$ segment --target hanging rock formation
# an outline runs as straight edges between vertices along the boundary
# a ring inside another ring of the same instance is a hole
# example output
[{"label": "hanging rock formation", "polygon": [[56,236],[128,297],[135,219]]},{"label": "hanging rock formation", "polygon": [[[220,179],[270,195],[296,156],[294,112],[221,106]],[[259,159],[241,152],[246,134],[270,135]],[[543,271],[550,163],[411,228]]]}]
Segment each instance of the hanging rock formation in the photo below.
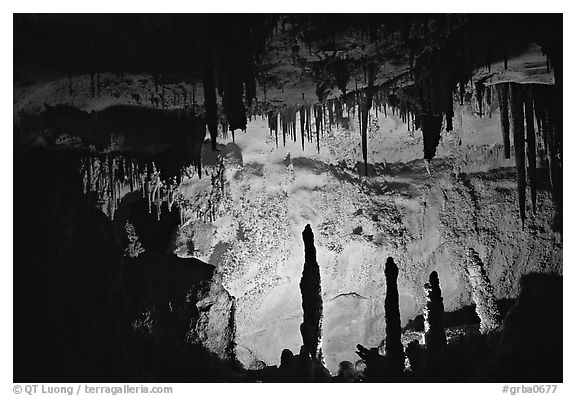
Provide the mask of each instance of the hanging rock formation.
[{"label": "hanging rock formation", "polygon": [[525,98],[524,107],[526,122],[526,138],[527,148],[528,170],[528,178],[530,185],[532,208],[534,214],[536,213],[537,195],[536,166],[536,138],[534,124],[533,99],[532,87],[529,83],[525,88]]},{"label": "hanging rock formation", "polygon": [[511,108],[515,155],[516,168],[517,174],[517,185],[520,216],[522,223],[523,228],[526,219],[525,210],[526,178],[525,155],[525,143],[524,120],[524,88],[518,84],[512,83],[510,86],[510,100]]},{"label": "hanging rock formation", "polygon": [[216,90],[214,78],[213,43],[212,44],[211,34],[208,32],[203,43],[202,69],[205,113],[208,130],[210,134],[212,151],[215,151],[217,146],[217,111]]},{"label": "hanging rock formation", "polygon": [[361,113],[361,123],[362,145],[362,152],[364,163],[364,176],[368,176],[368,168],[367,147],[368,143],[367,140],[368,118],[369,112],[372,107],[375,75],[377,66],[373,63],[371,63],[367,66],[368,70],[368,86],[365,93],[365,98],[362,104],[360,109]]}]

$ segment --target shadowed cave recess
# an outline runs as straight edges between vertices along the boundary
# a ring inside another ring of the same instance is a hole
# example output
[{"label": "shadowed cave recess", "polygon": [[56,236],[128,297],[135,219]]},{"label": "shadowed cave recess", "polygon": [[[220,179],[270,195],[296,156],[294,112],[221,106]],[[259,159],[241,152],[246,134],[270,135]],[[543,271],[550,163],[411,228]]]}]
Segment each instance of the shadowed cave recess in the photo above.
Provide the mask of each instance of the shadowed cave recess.
[{"label": "shadowed cave recess", "polygon": [[562,353],[562,166],[562,14],[374,14],[328,15],[14,14],[14,381],[204,382],[562,382]]}]

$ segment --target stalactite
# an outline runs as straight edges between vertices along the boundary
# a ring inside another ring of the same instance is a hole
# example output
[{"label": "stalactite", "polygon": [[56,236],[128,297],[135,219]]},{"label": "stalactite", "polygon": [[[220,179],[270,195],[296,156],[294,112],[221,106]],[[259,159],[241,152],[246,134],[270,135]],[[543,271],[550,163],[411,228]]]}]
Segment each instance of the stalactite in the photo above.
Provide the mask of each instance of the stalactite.
[{"label": "stalactite", "polygon": [[285,148],[286,143],[286,139],[287,125],[286,121],[283,116],[283,114],[282,112],[280,113],[282,130],[283,145]]},{"label": "stalactite", "polygon": [[174,203],[174,186],[171,182],[168,189],[167,203],[168,205],[168,211],[170,212],[172,211],[172,207]]},{"label": "stalactite", "polygon": [[503,83],[496,86],[499,104],[501,127],[503,139],[504,151],[504,157],[509,160],[510,156],[510,129],[508,105],[509,87],[508,83]]},{"label": "stalactite", "polygon": [[305,128],[306,126],[306,131],[308,138],[308,139],[310,142],[312,138],[311,129],[311,108],[309,105],[306,109],[305,114],[306,112],[306,123]]},{"label": "stalactite", "polygon": [[446,90],[446,96],[447,94],[446,103],[447,105],[445,117],[446,119],[446,131],[452,131],[453,129],[453,119],[454,115],[453,102],[453,92],[452,90],[449,86]]},{"label": "stalactite", "polygon": [[532,89],[532,85],[526,85],[525,90],[525,100],[524,107],[526,122],[526,134],[528,165],[528,178],[530,185],[532,208],[534,215],[536,212],[537,195],[536,166],[536,139],[534,125],[533,100]]},{"label": "stalactite", "polygon": [[[202,71],[204,96],[204,103],[206,114],[206,122],[211,139],[211,145],[212,151],[215,151],[217,147],[217,123],[218,121],[216,95],[216,90],[214,78],[214,69],[213,50],[212,48],[213,44],[211,38],[206,38],[203,42]],[[209,36],[210,32],[206,35]]]},{"label": "stalactite", "polygon": [[473,248],[468,248],[466,252],[466,268],[470,284],[472,288],[472,298],[476,306],[476,312],[480,320],[480,331],[483,335],[499,327],[501,323],[501,319],[496,302],[493,288],[484,268],[484,266],[477,252]]},{"label": "stalactite", "polygon": [[302,150],[304,150],[305,144],[305,124],[306,120],[305,119],[305,114],[306,114],[303,106],[300,106],[299,112],[300,122],[300,130],[301,140]]},{"label": "stalactite", "polygon": [[524,120],[524,95],[523,88],[520,84],[512,83],[510,93],[510,105],[511,109],[514,144],[515,158],[517,177],[518,200],[522,227],[524,227],[526,218],[525,211],[526,178],[525,159],[525,143]]},{"label": "stalactite", "polygon": [[314,108],[315,125],[316,129],[316,136],[317,150],[319,154],[320,152],[320,137],[321,121],[321,117],[320,113],[321,109],[320,105],[315,105]]},{"label": "stalactite", "polygon": [[376,73],[376,66],[374,63],[370,63],[367,70],[368,86],[366,90],[366,95],[364,104],[362,107],[361,115],[362,121],[361,127],[362,141],[362,151],[364,163],[364,175],[368,177],[368,169],[367,140],[368,118],[369,112],[372,107],[373,96],[375,75]]},{"label": "stalactite", "polygon": [[546,109],[547,96],[545,93],[545,86],[534,86],[533,94],[534,104],[534,112],[536,117],[539,133],[541,134],[544,145],[546,156],[545,166],[548,172],[548,176],[550,185],[553,190],[554,180],[552,166],[552,155],[553,155],[551,134],[550,127],[550,123],[547,110]]},{"label": "stalactite", "polygon": [[476,98],[478,105],[478,112],[480,117],[484,116],[483,115],[483,96],[485,88],[484,85],[483,81],[477,81],[475,84],[475,90]]},{"label": "stalactite", "polygon": [[430,373],[434,376],[434,372],[438,367],[439,361],[446,347],[446,335],[444,325],[444,306],[437,272],[433,271],[429,277],[429,282],[425,286],[427,297],[427,301],[424,313],[425,328],[426,362]]},{"label": "stalactite", "polygon": [[321,283],[319,266],[316,260],[316,250],[314,244],[314,235],[309,223],[305,228],[302,234],[305,248],[305,259],[300,286],[302,296],[303,322],[300,327],[304,347],[313,359],[319,359],[321,355],[322,315],[323,309],[323,304],[321,294]]},{"label": "stalactite", "polygon": [[386,332],[385,349],[389,364],[390,373],[388,374],[393,378],[400,378],[404,370],[404,364],[405,356],[403,346],[401,340],[401,324],[399,306],[399,299],[397,283],[398,273],[398,268],[392,257],[388,257],[385,267],[386,285],[385,310]]}]

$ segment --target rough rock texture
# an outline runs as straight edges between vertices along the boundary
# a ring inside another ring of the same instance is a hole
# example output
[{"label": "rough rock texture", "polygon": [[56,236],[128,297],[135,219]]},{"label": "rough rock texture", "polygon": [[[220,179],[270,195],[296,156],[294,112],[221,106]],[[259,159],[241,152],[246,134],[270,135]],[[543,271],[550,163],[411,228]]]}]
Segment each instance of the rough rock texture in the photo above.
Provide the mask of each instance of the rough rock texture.
[{"label": "rough rock texture", "polygon": [[235,299],[225,290],[217,279],[214,279],[198,292],[196,305],[199,315],[194,328],[190,330],[189,339],[192,342],[198,342],[220,358],[235,361],[236,357],[235,353],[236,349],[235,303]]},{"label": "rough rock texture", "polygon": [[476,306],[476,312],[480,320],[480,333],[486,333],[499,327],[501,323],[500,314],[495,300],[494,291],[489,279],[484,269],[483,263],[474,249],[469,248],[466,252],[468,277],[472,288],[472,298]]},{"label": "rough rock texture", "polygon": [[[497,299],[517,297],[520,276],[531,271],[562,272],[562,240],[551,228],[554,206],[549,189],[539,190],[538,210],[535,214],[528,199],[525,231],[518,215],[514,159],[505,160],[497,104],[493,101],[484,119],[475,115],[470,104],[455,106],[454,131],[443,133],[428,175],[422,159],[422,139],[420,134],[411,132],[398,116],[369,113],[369,177],[361,177],[363,163],[357,116],[351,113],[348,128],[334,127],[321,140],[320,155],[312,144],[302,150],[301,143],[287,140],[286,147],[275,148],[274,136],[269,135],[267,120],[256,119],[250,123],[246,134],[239,134],[223,153],[225,159],[224,196],[215,222],[193,223],[195,256],[216,266],[225,287],[236,299],[237,357],[246,366],[257,360],[277,365],[283,348],[298,351],[302,343],[299,328],[303,316],[298,283],[301,275],[301,230],[309,223],[315,231],[315,245],[321,268],[323,311],[323,352],[328,368],[335,374],[342,360],[355,361],[354,345],[379,346],[385,335],[385,278],[382,257],[392,256],[399,263],[398,288],[401,320],[402,324],[422,312],[426,299],[422,287],[431,271],[437,271],[441,280],[445,309],[451,311],[472,303],[463,246],[473,247],[484,262]],[[187,189],[196,192],[193,180]]]}]

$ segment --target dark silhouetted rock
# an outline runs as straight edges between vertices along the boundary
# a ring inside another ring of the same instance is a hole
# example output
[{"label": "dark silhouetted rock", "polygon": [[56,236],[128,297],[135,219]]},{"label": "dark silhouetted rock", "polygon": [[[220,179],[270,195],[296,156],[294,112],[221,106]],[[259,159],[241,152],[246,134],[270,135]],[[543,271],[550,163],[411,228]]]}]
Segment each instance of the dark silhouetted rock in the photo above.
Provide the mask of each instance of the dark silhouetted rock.
[{"label": "dark silhouetted rock", "polygon": [[439,369],[439,362],[446,347],[446,335],[444,325],[444,306],[437,272],[435,270],[430,274],[429,281],[425,286],[427,294],[427,303],[424,311],[425,329],[426,360],[428,371],[431,375],[435,375]]},{"label": "dark silhouetted rock", "polygon": [[404,370],[404,362],[405,358],[403,346],[401,342],[401,324],[399,306],[399,299],[397,282],[398,274],[398,268],[392,257],[388,257],[385,268],[386,284],[385,310],[386,330],[386,336],[385,349],[390,365],[390,376],[399,378],[402,374]]},{"label": "dark silhouetted rock", "polygon": [[314,244],[314,235],[309,224],[307,225],[302,234],[305,247],[305,261],[300,284],[302,299],[303,316],[304,320],[300,327],[302,337],[304,345],[311,357],[318,360],[322,352],[319,349],[321,338],[321,333],[323,305],[321,294],[321,287],[320,272],[318,264],[316,260],[316,250]]}]

